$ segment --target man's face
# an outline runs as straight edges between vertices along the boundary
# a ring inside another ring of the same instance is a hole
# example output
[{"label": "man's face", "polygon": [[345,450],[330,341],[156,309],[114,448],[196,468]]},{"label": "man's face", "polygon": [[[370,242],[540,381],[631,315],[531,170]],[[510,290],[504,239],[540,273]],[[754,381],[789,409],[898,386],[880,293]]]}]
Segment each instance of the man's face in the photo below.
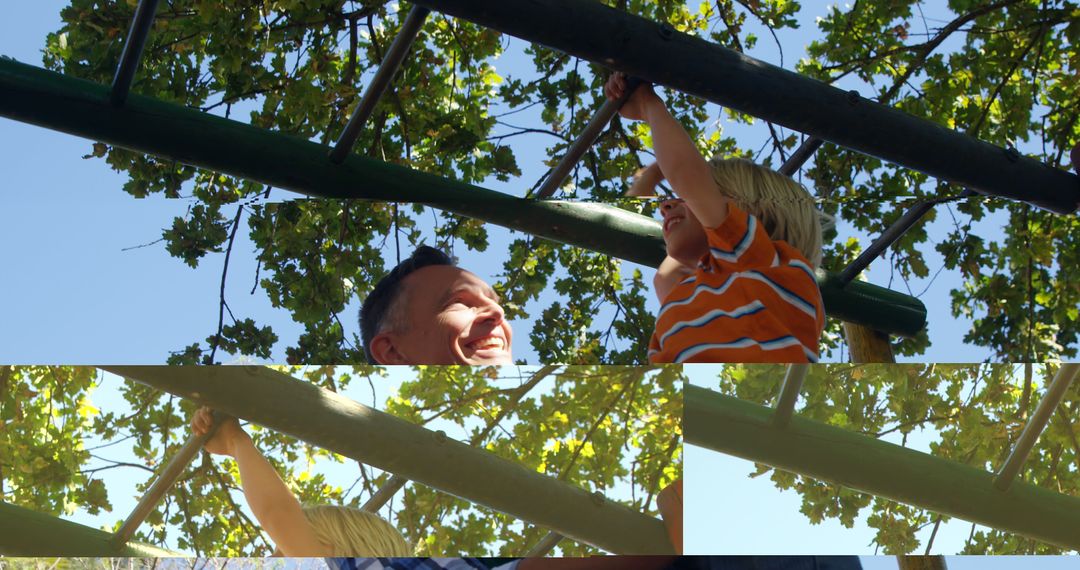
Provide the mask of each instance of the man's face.
[{"label": "man's face", "polygon": [[383,364],[484,365],[513,364],[511,349],[512,331],[505,319],[496,294],[485,282],[472,273],[453,266],[437,265],[422,268],[409,275],[402,283],[405,305],[404,310],[407,324],[404,332],[384,332],[390,339],[396,353]]},{"label": "man's face", "polygon": [[698,220],[681,199],[668,199],[661,202],[660,207],[663,223],[663,233],[666,244],[668,255],[687,266],[695,267],[702,256],[708,252],[708,240],[704,229]]}]

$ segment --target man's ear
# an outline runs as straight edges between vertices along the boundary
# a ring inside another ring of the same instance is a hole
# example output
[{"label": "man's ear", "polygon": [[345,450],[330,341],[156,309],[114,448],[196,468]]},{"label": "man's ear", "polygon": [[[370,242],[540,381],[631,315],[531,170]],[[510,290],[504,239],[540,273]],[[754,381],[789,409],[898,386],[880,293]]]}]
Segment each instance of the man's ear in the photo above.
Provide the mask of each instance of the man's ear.
[{"label": "man's ear", "polygon": [[372,338],[370,348],[373,357],[378,364],[387,365],[391,365],[410,364],[407,360],[405,356],[400,353],[396,345],[393,333],[389,332],[385,332],[379,334]]}]

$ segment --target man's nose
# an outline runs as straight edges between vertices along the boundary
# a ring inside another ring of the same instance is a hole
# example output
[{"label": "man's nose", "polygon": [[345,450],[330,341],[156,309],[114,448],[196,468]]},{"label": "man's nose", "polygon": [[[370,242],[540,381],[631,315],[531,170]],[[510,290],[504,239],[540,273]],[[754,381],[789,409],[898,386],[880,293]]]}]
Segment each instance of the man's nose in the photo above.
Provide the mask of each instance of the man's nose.
[{"label": "man's nose", "polygon": [[478,317],[483,320],[490,320],[496,323],[498,323],[504,320],[504,312],[498,302],[493,300],[488,300],[478,307]]}]

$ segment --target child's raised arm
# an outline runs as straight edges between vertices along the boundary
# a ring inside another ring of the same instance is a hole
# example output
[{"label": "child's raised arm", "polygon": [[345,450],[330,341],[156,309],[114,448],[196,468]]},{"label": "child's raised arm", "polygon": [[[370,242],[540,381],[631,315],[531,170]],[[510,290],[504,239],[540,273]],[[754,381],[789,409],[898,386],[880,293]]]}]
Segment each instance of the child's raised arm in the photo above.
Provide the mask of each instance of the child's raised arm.
[{"label": "child's raised arm", "polygon": [[[262,527],[274,542],[281,554],[288,557],[319,557],[331,555],[330,549],[318,540],[306,518],[299,502],[269,462],[255,446],[250,437],[235,418],[226,419],[204,447],[209,453],[233,456],[239,468],[242,488],[249,507]],[[205,407],[198,410],[192,420],[192,430],[197,436],[206,433],[212,425],[211,409]]]},{"label": "child's raised arm", "polygon": [[[659,166],[677,196],[683,200],[705,228],[719,227],[727,215],[728,199],[718,191],[711,169],[686,132],[670,113],[663,102],[648,84],[641,84],[620,109],[620,115],[628,119],[645,121],[651,128],[654,148]],[[605,93],[608,98],[614,100],[619,98],[627,87],[625,75],[614,73],[605,84]]]}]

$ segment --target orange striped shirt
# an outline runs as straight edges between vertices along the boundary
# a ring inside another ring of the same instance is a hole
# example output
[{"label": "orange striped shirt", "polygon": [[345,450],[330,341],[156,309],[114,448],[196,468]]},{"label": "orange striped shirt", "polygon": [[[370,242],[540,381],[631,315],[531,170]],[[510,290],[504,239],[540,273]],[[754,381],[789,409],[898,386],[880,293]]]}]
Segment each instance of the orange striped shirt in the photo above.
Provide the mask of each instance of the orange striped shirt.
[{"label": "orange striped shirt", "polygon": [[719,227],[706,230],[710,252],[703,256],[694,275],[677,284],[661,305],[647,358],[654,363],[715,362],[761,362],[794,363],[817,362],[820,337],[826,323],[822,298],[811,266],[798,250],[783,241],[773,241],[755,217],[729,203],[729,214]]}]

